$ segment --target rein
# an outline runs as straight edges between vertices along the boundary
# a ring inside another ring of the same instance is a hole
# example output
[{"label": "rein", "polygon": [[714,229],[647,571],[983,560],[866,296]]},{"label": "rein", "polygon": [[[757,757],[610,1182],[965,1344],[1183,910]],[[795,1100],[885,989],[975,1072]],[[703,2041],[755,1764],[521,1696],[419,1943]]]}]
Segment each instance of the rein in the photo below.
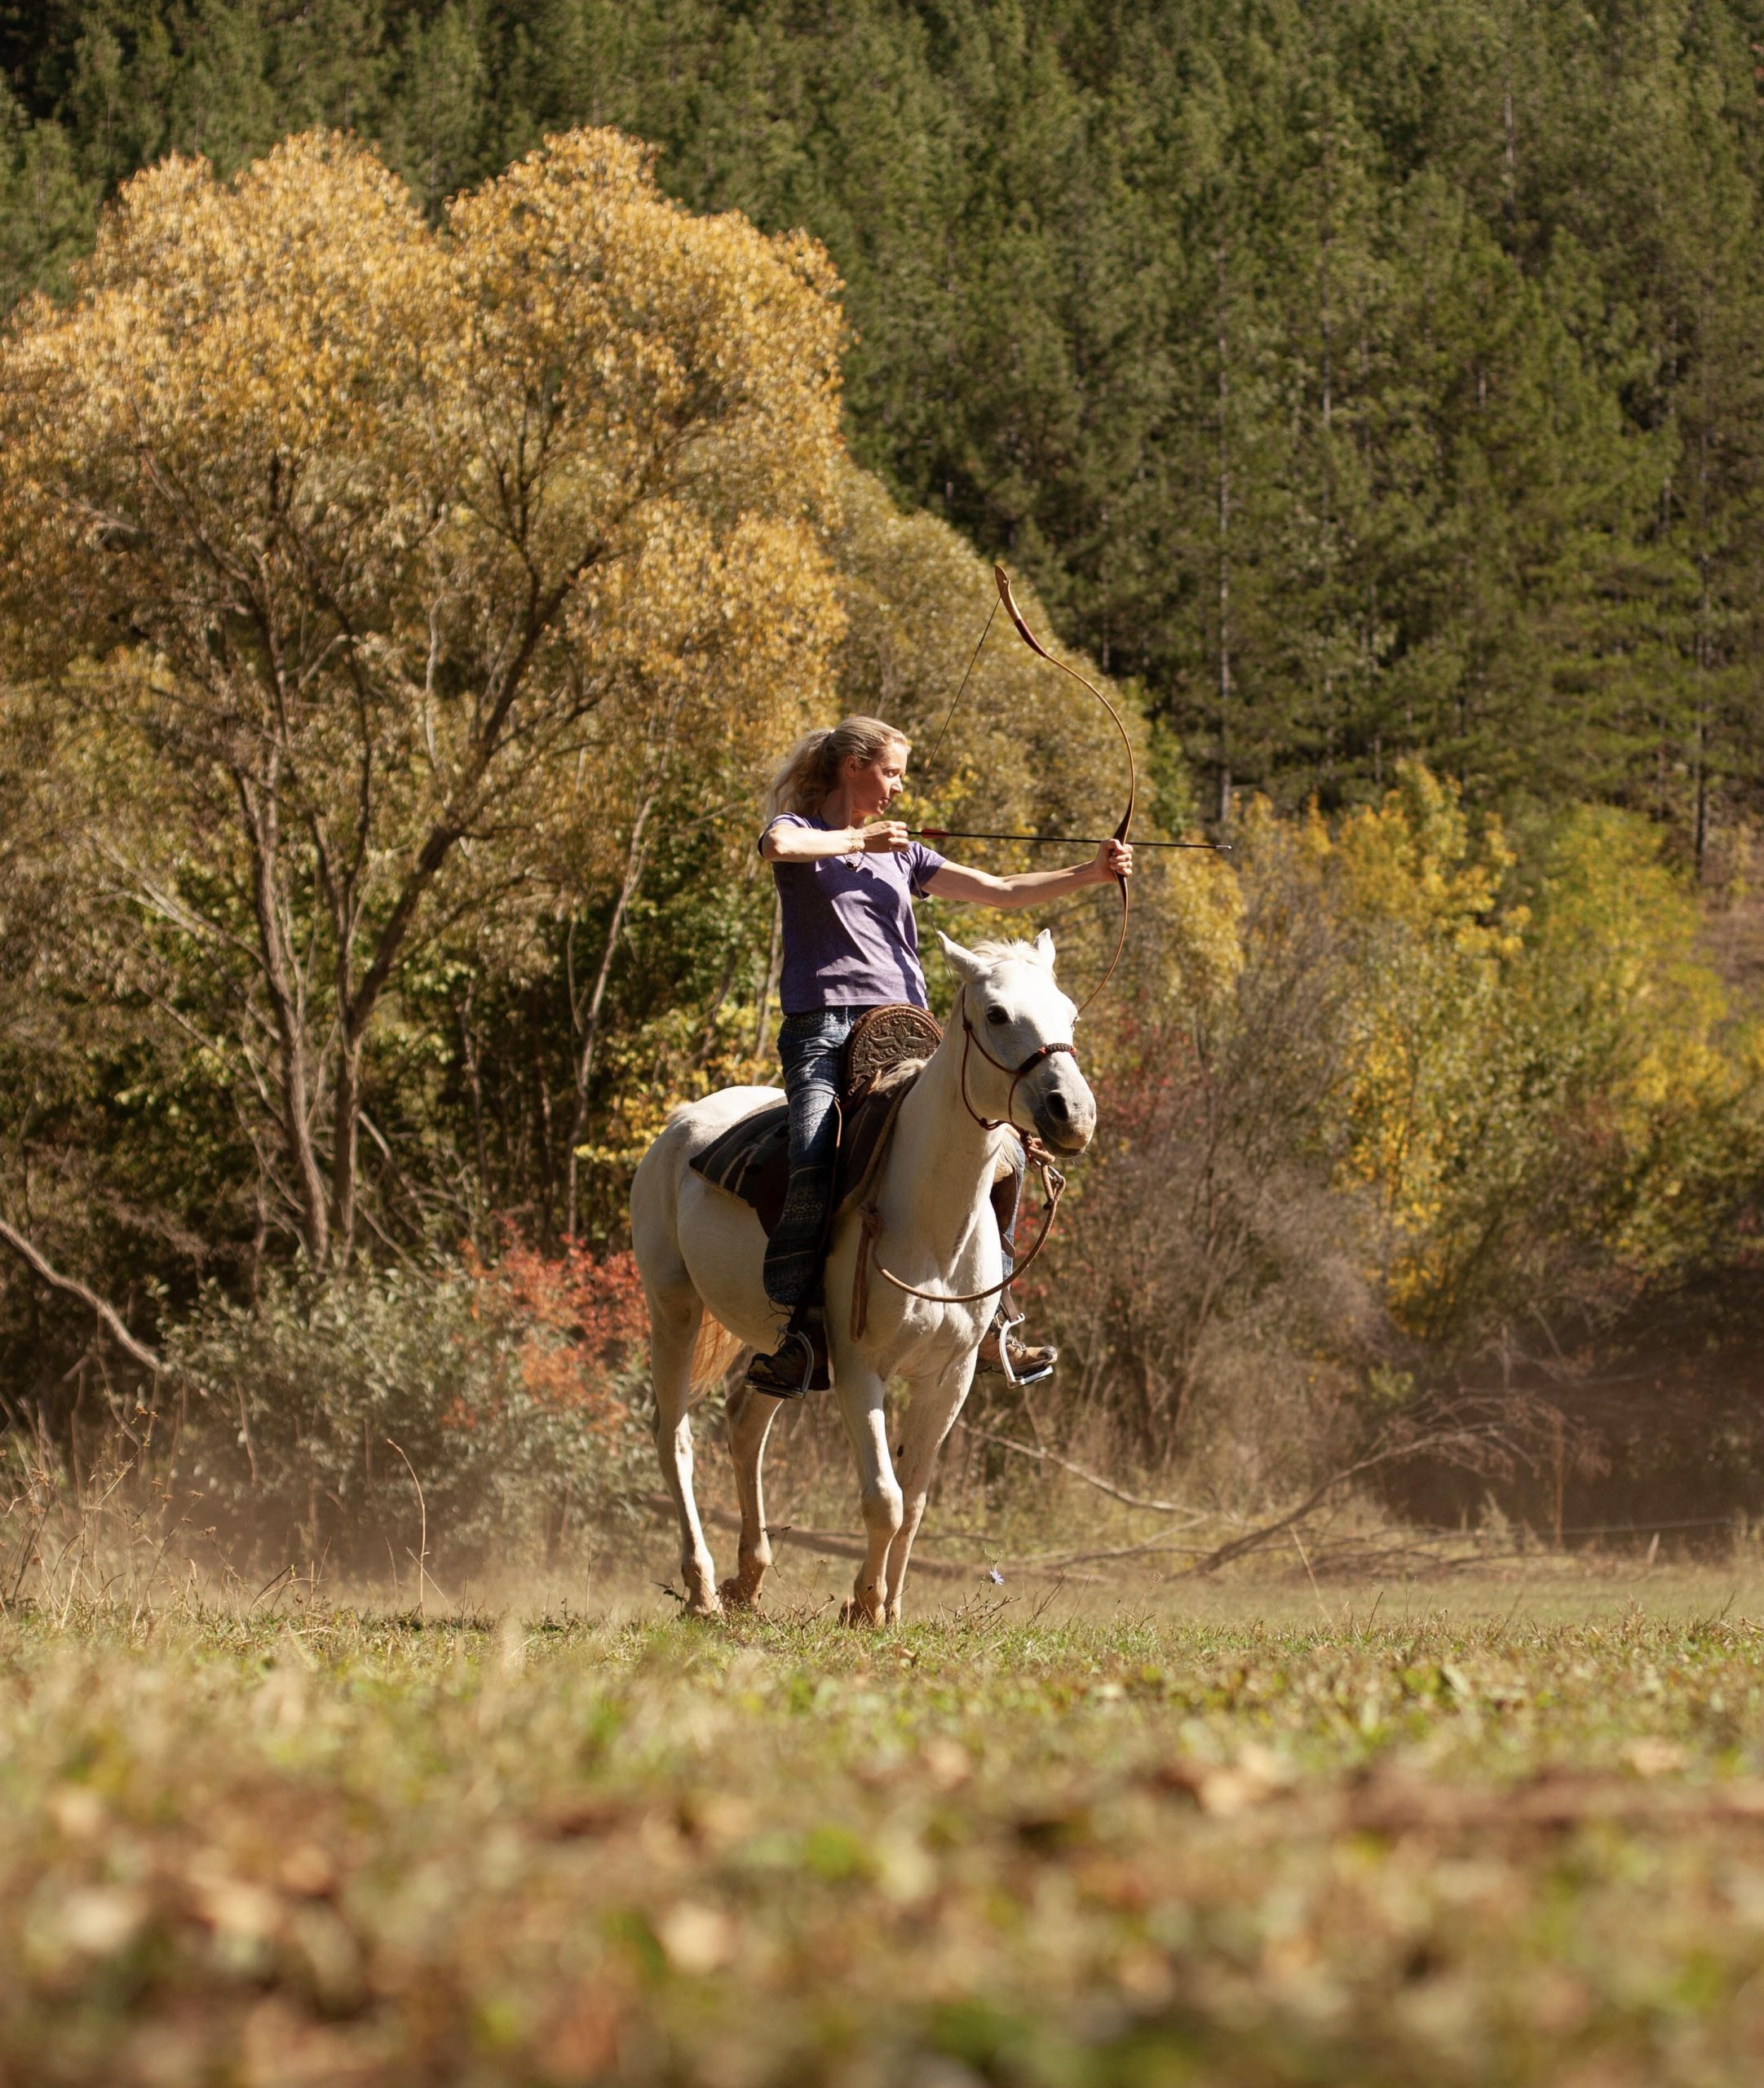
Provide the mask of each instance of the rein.
[{"label": "rein", "polygon": [[[1038,1137],[1015,1125],[1010,1115],[1019,1081],[1047,1059],[1062,1054],[1077,1057],[1075,1047],[1069,1041],[1041,1045],[1015,1069],[993,1056],[982,1043],[967,1019],[965,986],[961,1002],[964,1038],[960,1083],[962,1099],[972,1120],[988,1132],[1009,1126],[1022,1138],[1027,1157],[1038,1170],[1044,1204],[1040,1230],[1028,1252],[998,1283],[971,1294],[941,1293],[911,1285],[887,1270],[880,1260],[878,1242],[882,1221],[875,1200],[864,1205],[859,1214],[864,1236],[854,1279],[850,1330],[854,1339],[861,1338],[867,1328],[869,1267],[873,1260],[878,1273],[896,1290],[913,1297],[946,1304],[977,1303],[997,1295],[1032,1264],[1050,1236],[1067,1180]],[[970,1046],[1011,1080],[1005,1117],[988,1120],[975,1109],[967,1091],[967,1059]]]}]

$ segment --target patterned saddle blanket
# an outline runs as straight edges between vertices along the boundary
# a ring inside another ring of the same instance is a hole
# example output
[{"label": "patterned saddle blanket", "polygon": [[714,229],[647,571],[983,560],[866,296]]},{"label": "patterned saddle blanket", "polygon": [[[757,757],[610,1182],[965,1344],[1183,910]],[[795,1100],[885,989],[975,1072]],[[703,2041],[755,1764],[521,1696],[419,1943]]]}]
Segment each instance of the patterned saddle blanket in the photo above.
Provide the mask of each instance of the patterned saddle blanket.
[{"label": "patterned saddle blanket", "polygon": [[[713,1184],[754,1207],[768,1236],[781,1217],[789,1176],[788,1104],[781,1101],[765,1106],[735,1122],[691,1160],[691,1167]],[[835,1217],[866,1193],[899,1107],[917,1077],[922,1061],[904,1063],[866,1087],[850,1107],[842,1106],[834,1194]]]},{"label": "patterned saddle blanket", "polygon": [[[941,1035],[934,1019],[914,1006],[890,1006],[866,1011],[847,1040],[842,1065],[833,1217],[867,1195],[899,1108]],[[754,1207],[768,1236],[781,1215],[789,1177],[788,1104],[782,1101],[765,1106],[732,1125],[689,1163],[705,1179]]]}]

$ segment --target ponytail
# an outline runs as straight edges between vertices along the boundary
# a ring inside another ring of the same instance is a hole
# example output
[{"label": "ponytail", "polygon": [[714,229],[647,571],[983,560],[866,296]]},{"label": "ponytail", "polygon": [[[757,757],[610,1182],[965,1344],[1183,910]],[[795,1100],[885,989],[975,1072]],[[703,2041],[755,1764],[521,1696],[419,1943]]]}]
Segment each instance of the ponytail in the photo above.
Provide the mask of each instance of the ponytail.
[{"label": "ponytail", "polygon": [[788,812],[811,817],[819,814],[826,797],[838,785],[846,759],[854,754],[868,764],[891,748],[909,750],[910,743],[899,730],[875,718],[860,715],[847,718],[834,728],[811,731],[796,742],[772,778],[767,798],[767,819]]}]

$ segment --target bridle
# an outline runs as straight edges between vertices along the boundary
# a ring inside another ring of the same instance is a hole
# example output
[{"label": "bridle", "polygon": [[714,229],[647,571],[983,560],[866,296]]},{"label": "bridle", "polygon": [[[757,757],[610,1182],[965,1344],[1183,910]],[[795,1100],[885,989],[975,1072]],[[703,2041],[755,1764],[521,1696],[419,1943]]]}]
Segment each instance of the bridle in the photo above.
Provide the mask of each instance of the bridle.
[{"label": "bridle", "polygon": [[[960,1081],[962,1099],[971,1118],[984,1129],[990,1131],[1008,1126],[1017,1130],[1025,1141],[1026,1147],[1039,1147],[1040,1140],[1014,1123],[1012,1114],[1018,1084],[1030,1073],[1050,1058],[1062,1053],[1077,1058],[1076,1047],[1071,1042],[1050,1042],[1039,1046],[1017,1067],[1012,1068],[988,1051],[970,1023],[966,1008],[965,984],[958,998],[964,1039]],[[998,1070],[1011,1077],[1005,1116],[997,1119],[985,1118],[975,1108],[968,1092],[967,1077],[968,1055],[970,1046]]]},{"label": "bridle", "polygon": [[[1010,1127],[1022,1139],[1027,1159],[1037,1167],[1045,1203],[1040,1229],[1028,1252],[998,1283],[972,1294],[947,1294],[913,1286],[891,1273],[881,1262],[878,1248],[882,1219],[874,1197],[859,1211],[863,1232],[853,1285],[850,1331],[854,1339],[861,1338],[867,1326],[869,1268],[871,1262],[885,1281],[907,1295],[946,1304],[977,1303],[997,1295],[1024,1272],[1038,1256],[1050,1234],[1066,1181],[1041,1139],[1014,1123],[1010,1115],[1018,1085],[1031,1072],[1050,1058],[1063,1054],[1077,1058],[1076,1046],[1068,1040],[1038,1046],[1019,1066],[1012,1068],[988,1051],[968,1020],[965,984],[958,999],[964,1039],[960,1081],[962,1099],[971,1118],[987,1131]],[[988,1119],[975,1109],[967,1089],[967,1062],[970,1047],[1011,1080],[1004,1118]]]}]

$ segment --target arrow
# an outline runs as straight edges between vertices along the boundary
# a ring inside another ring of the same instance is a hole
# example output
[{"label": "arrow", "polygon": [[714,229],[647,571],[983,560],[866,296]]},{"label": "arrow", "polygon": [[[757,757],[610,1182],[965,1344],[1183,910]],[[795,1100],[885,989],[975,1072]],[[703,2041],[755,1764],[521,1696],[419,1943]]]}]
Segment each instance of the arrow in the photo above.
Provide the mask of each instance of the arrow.
[{"label": "arrow", "polygon": [[[936,829],[907,829],[913,837],[934,840],[957,839],[978,839],[1018,842],[1039,845],[1100,846],[1103,837],[1076,837],[1053,834],[964,831]],[[1136,838],[1129,844],[1134,849],[1203,850],[1230,853],[1232,844],[1202,841],[1163,841]]]}]

